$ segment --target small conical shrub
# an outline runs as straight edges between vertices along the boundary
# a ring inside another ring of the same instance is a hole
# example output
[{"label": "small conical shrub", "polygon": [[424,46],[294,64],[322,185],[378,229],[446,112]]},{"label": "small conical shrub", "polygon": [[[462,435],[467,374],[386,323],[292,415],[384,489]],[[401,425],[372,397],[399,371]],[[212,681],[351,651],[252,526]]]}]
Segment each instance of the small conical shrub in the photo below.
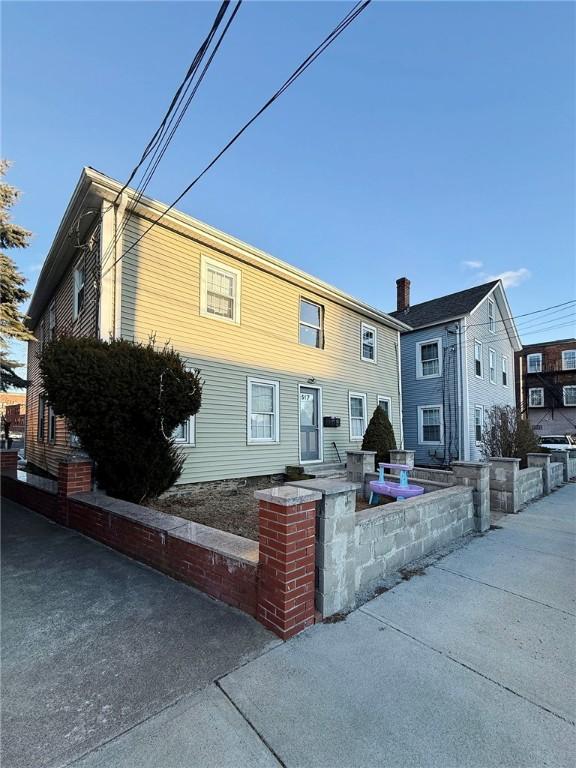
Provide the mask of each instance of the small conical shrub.
[{"label": "small conical shrub", "polygon": [[389,463],[390,459],[390,451],[396,449],[396,442],[393,427],[386,413],[382,407],[378,406],[375,410],[372,416],[365,433],[362,445],[362,450],[376,451],[376,456],[375,458],[376,466],[381,462]]}]

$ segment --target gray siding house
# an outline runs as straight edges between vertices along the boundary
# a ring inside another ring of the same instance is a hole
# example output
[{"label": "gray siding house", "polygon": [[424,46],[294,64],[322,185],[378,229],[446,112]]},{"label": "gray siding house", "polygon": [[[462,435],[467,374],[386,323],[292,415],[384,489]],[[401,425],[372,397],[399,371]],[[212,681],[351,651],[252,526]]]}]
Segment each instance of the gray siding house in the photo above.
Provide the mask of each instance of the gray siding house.
[{"label": "gray siding house", "polygon": [[514,361],[516,352],[522,348],[501,280],[494,281],[416,305],[410,306],[410,281],[405,277],[397,280],[397,310],[390,314],[410,326],[413,330],[401,333],[401,345],[404,446],[415,451],[416,464],[430,466],[448,466],[455,460],[482,460],[479,442],[486,412],[495,405],[516,405]]}]

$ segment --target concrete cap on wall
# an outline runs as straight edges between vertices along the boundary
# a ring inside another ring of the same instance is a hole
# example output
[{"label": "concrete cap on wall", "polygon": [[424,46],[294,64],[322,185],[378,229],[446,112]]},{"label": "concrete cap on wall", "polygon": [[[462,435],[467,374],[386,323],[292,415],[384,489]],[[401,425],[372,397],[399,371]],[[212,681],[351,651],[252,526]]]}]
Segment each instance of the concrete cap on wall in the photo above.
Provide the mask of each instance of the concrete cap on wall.
[{"label": "concrete cap on wall", "polygon": [[254,497],[258,500],[281,506],[294,506],[322,499],[322,493],[315,491],[303,488],[286,485],[269,489],[254,491]]}]

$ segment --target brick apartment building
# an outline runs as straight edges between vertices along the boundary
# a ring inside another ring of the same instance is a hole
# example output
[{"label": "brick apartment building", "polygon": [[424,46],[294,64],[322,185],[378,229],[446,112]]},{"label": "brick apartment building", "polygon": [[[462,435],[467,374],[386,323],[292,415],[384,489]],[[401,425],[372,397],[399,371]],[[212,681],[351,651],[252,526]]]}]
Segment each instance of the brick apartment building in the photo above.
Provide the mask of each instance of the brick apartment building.
[{"label": "brick apartment building", "polygon": [[527,416],[534,429],[541,435],[553,435],[576,434],[576,339],[572,338],[524,346],[522,350],[516,354],[516,397],[520,408]]}]

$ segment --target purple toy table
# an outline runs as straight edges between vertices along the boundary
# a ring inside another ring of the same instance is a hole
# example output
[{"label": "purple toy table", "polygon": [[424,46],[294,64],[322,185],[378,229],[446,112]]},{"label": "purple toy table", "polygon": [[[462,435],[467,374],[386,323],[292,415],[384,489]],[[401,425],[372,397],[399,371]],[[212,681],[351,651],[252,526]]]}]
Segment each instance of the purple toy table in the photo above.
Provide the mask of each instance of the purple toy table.
[{"label": "purple toy table", "polygon": [[[410,469],[409,465],[401,464],[379,463],[379,476],[378,480],[370,481],[370,495],[369,504],[372,504],[375,496],[377,504],[381,495],[390,496],[399,500],[404,500],[411,497],[423,494],[424,488],[420,486],[408,484],[408,472]],[[400,476],[400,483],[384,480],[384,468],[394,470],[399,470]]]}]

